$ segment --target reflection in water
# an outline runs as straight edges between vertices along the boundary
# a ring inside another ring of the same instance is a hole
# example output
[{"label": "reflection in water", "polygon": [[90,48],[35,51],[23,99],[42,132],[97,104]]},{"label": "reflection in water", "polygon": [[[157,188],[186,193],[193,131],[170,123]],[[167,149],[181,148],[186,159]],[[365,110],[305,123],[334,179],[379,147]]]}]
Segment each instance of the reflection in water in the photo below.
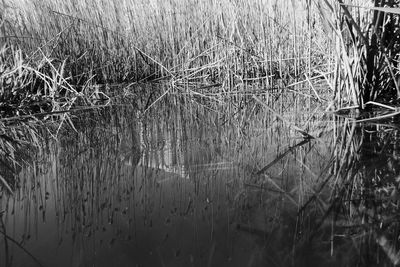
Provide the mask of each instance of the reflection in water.
[{"label": "reflection in water", "polygon": [[334,230],[333,243],[342,244],[347,240],[352,240],[354,244],[345,248],[357,256],[352,259],[353,265],[364,265],[374,262],[384,266],[392,266],[400,263],[400,253],[398,249],[399,209],[398,203],[399,175],[399,168],[397,160],[399,153],[398,129],[396,125],[383,123],[379,124],[357,125],[353,122],[345,120],[338,139],[337,154],[337,162],[335,170],[335,193],[331,207],[335,218],[332,223]]},{"label": "reflection in water", "polygon": [[4,124],[0,121],[0,186],[2,187],[12,194],[13,189],[16,185],[18,175],[21,170],[21,165],[25,162],[31,162],[32,155],[40,144],[37,138],[38,134],[37,129],[31,125],[21,122],[17,122],[13,124]]},{"label": "reflection in water", "polygon": [[[285,116],[285,122],[250,100],[242,111],[228,117],[228,113],[212,111],[205,105],[191,106],[163,103],[144,116],[138,116],[137,111],[127,106],[108,108],[95,113],[76,114],[75,131],[64,130],[57,141],[48,142],[48,149],[37,152],[29,164],[25,164],[19,171],[20,186],[11,195],[3,190],[0,201],[1,224],[0,255],[0,265],[11,266],[318,266],[322,265],[339,266],[363,265],[370,261],[385,265],[399,262],[396,250],[397,239],[398,171],[398,145],[396,139],[397,130],[390,128],[362,128],[346,119],[333,119],[333,115],[304,111],[300,101],[279,97],[271,105]],[[304,140],[288,125],[290,120],[319,138]]]}]

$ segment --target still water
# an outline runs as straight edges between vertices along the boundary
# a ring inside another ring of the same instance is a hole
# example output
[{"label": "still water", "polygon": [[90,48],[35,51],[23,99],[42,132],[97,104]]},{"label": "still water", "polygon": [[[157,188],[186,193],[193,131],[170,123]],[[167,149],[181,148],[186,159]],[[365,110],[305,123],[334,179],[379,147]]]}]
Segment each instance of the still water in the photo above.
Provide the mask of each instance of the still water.
[{"label": "still water", "polygon": [[[356,124],[351,118],[339,117],[315,107],[305,105],[294,97],[279,96],[273,99],[264,99],[277,113],[266,110],[256,102],[250,100],[242,106],[225,106],[221,109],[196,102],[187,104],[172,96],[168,101],[162,101],[144,113],[128,102],[99,110],[72,114],[73,127],[66,125],[59,130],[57,135],[43,133],[36,141],[42,145],[34,150],[24,143],[14,152],[23,156],[14,157],[18,167],[11,170],[17,177],[12,194],[4,188],[0,195],[0,266],[366,266],[392,266],[399,263],[398,249],[398,199],[397,192],[400,152],[397,139],[398,128],[392,124]],[[304,138],[292,125],[305,129],[314,139]],[[7,178],[5,170],[1,175]]]}]

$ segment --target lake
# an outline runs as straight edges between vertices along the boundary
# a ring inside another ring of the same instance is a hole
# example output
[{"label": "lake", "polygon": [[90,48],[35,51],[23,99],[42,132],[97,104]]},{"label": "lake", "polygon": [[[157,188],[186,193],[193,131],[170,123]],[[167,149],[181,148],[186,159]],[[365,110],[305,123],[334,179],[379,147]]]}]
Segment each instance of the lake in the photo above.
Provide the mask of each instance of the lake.
[{"label": "lake", "polygon": [[297,94],[270,92],[255,98],[244,95],[228,95],[236,101],[225,101],[212,95],[169,94],[150,107],[127,94],[117,104],[99,109],[73,112],[69,115],[73,126],[66,121],[60,128],[49,130],[46,122],[32,126],[33,122],[14,123],[3,129],[1,149],[13,146],[13,155],[2,154],[0,175],[11,185],[8,190],[4,185],[0,195],[0,266],[362,266],[366,265],[391,266],[399,264],[399,196],[398,192],[400,147],[398,126],[393,120],[359,123],[346,114],[339,115],[324,110],[325,105]]}]

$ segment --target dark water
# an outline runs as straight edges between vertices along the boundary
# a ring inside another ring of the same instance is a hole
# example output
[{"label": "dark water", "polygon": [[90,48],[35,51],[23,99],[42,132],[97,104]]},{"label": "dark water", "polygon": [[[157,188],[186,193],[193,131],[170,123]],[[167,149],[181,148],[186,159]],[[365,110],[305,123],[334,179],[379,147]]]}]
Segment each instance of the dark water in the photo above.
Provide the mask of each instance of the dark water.
[{"label": "dark water", "polygon": [[[346,118],[340,118],[299,102],[295,98],[285,99],[281,96],[269,101],[271,107],[283,116],[283,120],[252,101],[240,106],[225,106],[219,110],[209,105],[197,104],[183,104],[177,100],[161,102],[143,115],[129,104],[116,106],[93,112],[78,113],[73,116],[74,128],[66,126],[59,131],[56,139],[45,133],[40,148],[30,149],[24,145],[18,147],[12,166],[18,166],[8,171],[18,175],[12,196],[4,186],[0,201],[1,222],[0,227],[0,266],[366,266],[391,266],[398,263],[398,213],[399,151],[398,130],[394,124],[377,124],[359,125]],[[317,139],[306,139],[292,128],[295,123]],[[3,171],[1,176],[7,179],[7,171]]]}]

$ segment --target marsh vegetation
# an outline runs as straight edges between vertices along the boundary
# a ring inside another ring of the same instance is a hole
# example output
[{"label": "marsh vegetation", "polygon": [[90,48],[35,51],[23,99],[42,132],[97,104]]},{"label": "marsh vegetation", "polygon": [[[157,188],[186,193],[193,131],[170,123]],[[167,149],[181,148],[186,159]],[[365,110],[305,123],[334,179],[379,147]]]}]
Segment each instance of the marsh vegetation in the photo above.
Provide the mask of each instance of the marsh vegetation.
[{"label": "marsh vegetation", "polygon": [[363,266],[371,263],[381,266],[391,266],[400,264],[398,246],[400,159],[398,118],[400,29],[398,0],[350,1],[335,0],[313,1],[171,0],[57,1],[1,0],[0,7],[0,266],[239,266]]}]

